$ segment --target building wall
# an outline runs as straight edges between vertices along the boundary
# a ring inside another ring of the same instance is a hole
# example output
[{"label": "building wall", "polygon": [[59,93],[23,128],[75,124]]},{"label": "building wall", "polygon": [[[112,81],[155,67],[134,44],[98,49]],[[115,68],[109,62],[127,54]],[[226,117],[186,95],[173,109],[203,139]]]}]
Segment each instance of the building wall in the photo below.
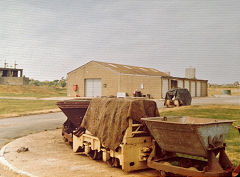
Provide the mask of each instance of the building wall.
[{"label": "building wall", "polygon": [[201,96],[204,96],[202,97],[207,96],[208,96],[208,82],[206,81],[201,81]]},{"label": "building wall", "polygon": [[190,92],[192,97],[196,97],[196,81],[194,80],[192,81],[190,81]]},{"label": "building wall", "polygon": [[0,84],[5,85],[28,85],[29,83],[29,78],[25,77],[0,77]]},{"label": "building wall", "polygon": [[183,84],[184,80],[183,79],[179,79],[177,80],[178,82],[178,88],[183,88],[184,87]]},{"label": "building wall", "polygon": [[170,89],[169,84],[169,79],[166,79],[162,78],[162,83],[161,81],[162,86],[161,91],[161,97],[164,98],[165,98],[165,96],[168,90]]},{"label": "building wall", "polygon": [[129,96],[133,96],[133,92],[136,90],[141,92],[144,95],[150,94],[151,97],[156,98],[161,98],[161,77],[144,76],[138,75],[131,75],[123,74],[125,75],[121,75],[120,84],[120,91],[122,92],[126,92]]},{"label": "building wall", "polygon": [[[199,81],[201,82],[201,96],[207,96],[207,81],[203,81],[199,80],[182,78],[163,78],[160,76],[145,76],[141,75],[121,74],[113,70],[107,68],[97,63],[93,62],[89,62],[81,67],[69,73],[67,77],[67,92],[68,96],[75,96],[77,95],[81,97],[85,97],[85,79],[101,79],[101,83],[102,87],[101,88],[102,92],[101,96],[116,96],[118,92],[125,92],[132,97],[134,90],[141,91],[143,95],[150,94],[151,97],[156,98],[163,98],[165,97],[164,93],[162,96],[162,83],[163,79],[168,80],[168,89],[172,88],[171,87],[171,80],[176,80],[181,82],[180,86],[185,88],[187,87],[191,93],[191,89],[194,89],[195,95],[197,94],[196,82]],[[78,85],[78,90],[74,92],[73,87],[74,85]],[[190,88],[194,81],[195,85],[195,88]]]},{"label": "building wall", "polygon": [[[77,95],[81,97],[85,96],[85,87],[84,83],[85,79],[92,79],[97,78],[101,79],[102,87],[102,96],[108,96],[112,95],[116,96],[118,91],[119,74],[98,64],[93,62],[90,62],[85,65],[68,74],[67,79],[67,95],[70,96],[75,96]],[[76,92],[72,89],[74,85],[78,85],[78,89]]]},{"label": "building wall", "polygon": [[[169,90],[172,88],[171,81],[172,80],[177,80],[179,89],[180,88],[184,88],[188,89],[192,96],[192,97],[196,97],[199,96],[203,97],[208,95],[207,92],[207,87],[208,81],[194,79],[182,78],[177,78],[165,77],[164,76],[163,81],[168,81],[168,88],[167,88],[166,87],[166,83],[165,86],[163,86],[162,90],[164,90],[162,96],[163,99],[165,97],[165,93],[167,89]],[[199,92],[197,88],[198,84],[202,85],[200,86],[201,90]]]}]

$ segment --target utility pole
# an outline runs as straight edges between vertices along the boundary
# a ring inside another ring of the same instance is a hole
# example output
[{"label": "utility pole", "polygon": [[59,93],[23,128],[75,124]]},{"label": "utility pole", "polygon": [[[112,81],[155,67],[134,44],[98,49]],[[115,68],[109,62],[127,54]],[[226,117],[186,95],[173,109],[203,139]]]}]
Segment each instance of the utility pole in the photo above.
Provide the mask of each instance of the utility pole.
[{"label": "utility pole", "polygon": [[7,64],[8,64],[5,59],[4,68],[7,68]]}]

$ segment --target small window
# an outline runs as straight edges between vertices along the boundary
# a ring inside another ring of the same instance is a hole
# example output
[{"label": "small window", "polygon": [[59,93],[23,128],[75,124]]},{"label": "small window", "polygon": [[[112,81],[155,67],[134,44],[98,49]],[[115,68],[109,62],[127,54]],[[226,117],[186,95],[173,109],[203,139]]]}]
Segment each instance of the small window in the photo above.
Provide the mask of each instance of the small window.
[{"label": "small window", "polygon": [[144,85],[145,84],[141,83],[140,88],[143,89],[144,89]]}]

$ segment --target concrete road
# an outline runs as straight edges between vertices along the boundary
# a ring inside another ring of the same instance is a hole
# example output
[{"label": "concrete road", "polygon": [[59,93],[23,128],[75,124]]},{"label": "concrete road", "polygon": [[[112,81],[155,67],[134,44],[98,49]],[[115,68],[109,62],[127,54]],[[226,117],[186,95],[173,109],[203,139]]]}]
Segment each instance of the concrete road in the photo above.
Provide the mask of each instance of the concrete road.
[{"label": "concrete road", "polygon": [[0,119],[0,147],[12,140],[29,134],[34,133],[40,132],[46,130],[50,130],[62,127],[63,122],[66,120],[66,116],[61,112],[57,112],[59,113],[53,113],[37,115],[26,116],[20,117],[10,118]]},{"label": "concrete road", "polygon": [[[46,130],[50,130],[62,127],[63,122],[66,120],[66,116],[61,112],[57,112],[59,113],[53,113],[37,115],[26,116],[10,118],[0,119],[0,148],[5,144],[19,137],[25,136],[29,134],[34,133],[41,132]],[[0,177],[14,177],[19,176],[7,170],[4,170],[4,166],[0,165]]]}]

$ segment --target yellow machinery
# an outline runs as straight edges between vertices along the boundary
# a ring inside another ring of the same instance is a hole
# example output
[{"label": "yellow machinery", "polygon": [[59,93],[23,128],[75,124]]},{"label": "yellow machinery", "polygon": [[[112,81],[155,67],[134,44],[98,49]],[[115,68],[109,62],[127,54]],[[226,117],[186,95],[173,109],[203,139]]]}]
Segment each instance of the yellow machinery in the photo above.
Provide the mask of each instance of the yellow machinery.
[{"label": "yellow machinery", "polygon": [[142,124],[133,124],[132,119],[129,119],[129,126],[125,132],[124,137],[122,142],[116,150],[107,149],[101,144],[99,139],[91,134],[89,131],[87,131],[79,137],[73,135],[73,151],[75,152],[82,151],[82,153],[87,155],[94,159],[98,160],[102,160],[106,162],[112,166],[117,167],[121,166],[122,170],[126,172],[148,168],[147,163],[147,159],[151,152],[152,140],[151,136],[145,131],[142,130]]}]

